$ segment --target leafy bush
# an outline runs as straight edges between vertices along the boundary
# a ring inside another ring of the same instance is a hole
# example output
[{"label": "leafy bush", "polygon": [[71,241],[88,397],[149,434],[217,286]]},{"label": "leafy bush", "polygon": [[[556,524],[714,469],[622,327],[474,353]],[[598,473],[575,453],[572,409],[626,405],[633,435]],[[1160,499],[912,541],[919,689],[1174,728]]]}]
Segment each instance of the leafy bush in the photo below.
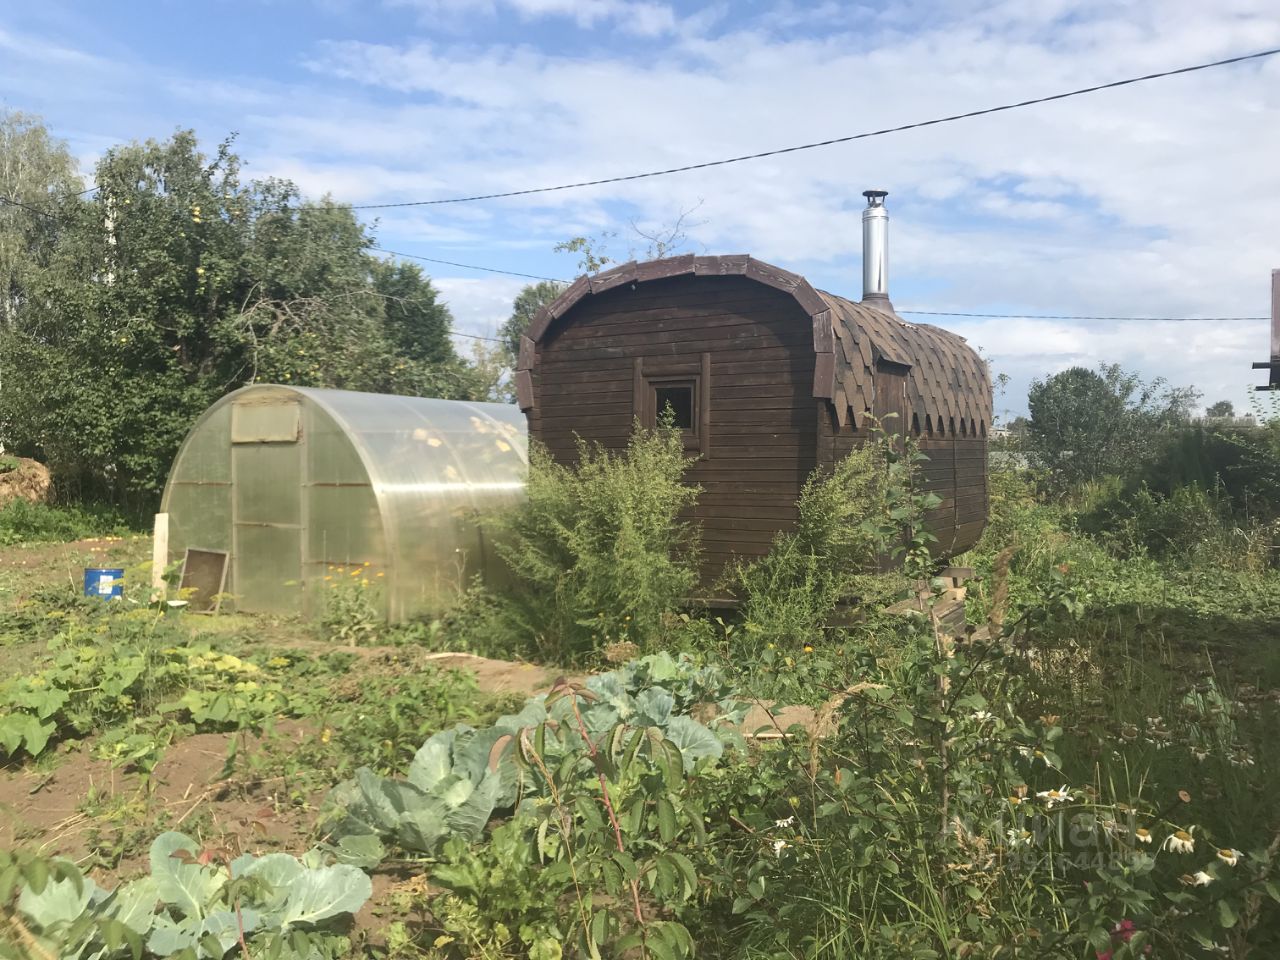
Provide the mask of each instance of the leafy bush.
[{"label": "leafy bush", "polygon": [[913,467],[924,458],[908,440],[905,445],[877,429],[872,438],[838,463],[830,474],[815,474],[808,479],[797,502],[798,516],[793,532],[777,535],[769,553],[759,560],[740,564],[729,574],[730,587],[741,597],[745,633],[757,655],[770,645],[797,648],[815,641],[839,604],[855,600],[871,604],[906,586],[902,578],[876,578],[872,572],[889,561],[911,559],[914,575],[923,575],[929,564],[923,547],[934,538],[923,529],[923,513],[939,502],[935,495],[917,493]]},{"label": "leafy bush", "polygon": [[697,579],[697,541],[694,527],[677,519],[681,511],[695,501],[699,490],[682,482],[687,462],[679,432],[666,425],[653,431],[637,428],[623,454],[579,441],[579,462],[572,466],[556,463],[546,451],[533,445],[524,505],[494,522],[500,537],[497,548],[513,575],[513,585],[497,597],[515,652],[531,652],[554,662],[583,662],[607,642],[625,640],[650,648],[663,634],[666,616],[689,594]]},{"label": "leafy bush", "polygon": [[1254,428],[1228,427],[1202,424],[1190,425],[1168,436],[1156,459],[1138,478],[1153,491],[1170,496],[1183,487],[1194,486],[1226,500],[1226,506],[1237,516],[1267,520],[1280,516],[1280,420]]},{"label": "leafy bush", "polygon": [[299,859],[286,854],[232,856],[228,850],[203,850],[195,840],[170,831],[156,838],[150,849],[150,875],[106,891],[68,864],[56,864],[56,876],[32,877],[21,887],[16,906],[19,924],[36,956],[118,958],[127,956],[221,958],[239,943],[243,954],[294,960],[328,955],[343,942],[317,931],[329,920],[356,912],[372,894],[371,880],[359,869],[345,864],[326,865],[316,850]]},{"label": "leafy bush", "polygon": [[122,512],[112,507],[100,505],[74,504],[53,506],[16,499],[0,507],[0,546],[28,542],[67,542],[94,537],[127,535],[133,532],[133,527]]},{"label": "leafy bush", "polygon": [[521,797],[538,795],[546,789],[530,764],[528,749],[537,750],[537,763],[559,767],[576,754],[585,763],[586,744],[612,730],[655,730],[659,743],[671,743],[689,771],[702,758],[718,759],[723,749],[719,736],[687,714],[699,702],[721,711],[720,726],[738,713],[716,671],[696,668],[687,660],[675,661],[665,652],[588,679],[580,691],[572,687],[530,699],[518,713],[501,717],[490,727],[478,730],[463,723],[430,737],[413,758],[405,780],[379,777],[366,767],[357,771],[355,778],[336,787],[327,799],[329,832],[332,837],[376,837],[412,851],[432,854],[451,835],[476,839],[495,811],[514,808]]},{"label": "leafy bush", "polygon": [[[692,776],[712,771],[743,712],[737,704],[720,698],[727,692],[719,673],[663,654],[629,663],[618,671],[590,678],[582,687],[563,682],[547,696],[530,699],[521,711],[479,731],[463,724],[430,738],[414,758],[405,780],[380,778],[365,768],[330,794],[327,827],[337,849],[379,850],[384,839],[410,851],[434,854],[444,861],[432,870],[432,880],[451,892],[431,902],[430,910],[441,934],[433,943],[451,956],[502,956],[514,949],[531,958],[560,958],[563,945],[575,944],[579,956],[616,956],[644,944],[654,957],[689,956],[694,945],[687,929],[667,916],[695,896],[700,881],[691,860],[679,850],[681,836],[703,836],[705,811],[688,787]],[[714,731],[689,715],[698,706],[720,713]],[[485,826],[495,814],[514,810],[514,819],[493,830],[481,845]]]},{"label": "leafy bush", "polygon": [[52,661],[41,669],[0,682],[0,755],[38,755],[60,739],[81,736],[158,713],[188,720],[201,729],[233,729],[258,726],[287,709],[290,700],[279,678],[250,662],[211,650],[207,645],[188,645],[189,635],[148,610],[119,614],[105,614],[88,624],[72,623],[51,641]]},{"label": "leafy bush", "polygon": [[1188,388],[1169,388],[1160,377],[1148,383],[1114,364],[1101,364],[1097,372],[1078,366],[1033,382],[1028,393],[1029,423],[1024,447],[1036,465],[1044,467],[1056,493],[1066,492],[1078,483],[1110,474],[1135,474],[1157,456],[1166,433],[1185,424],[1198,393]]}]

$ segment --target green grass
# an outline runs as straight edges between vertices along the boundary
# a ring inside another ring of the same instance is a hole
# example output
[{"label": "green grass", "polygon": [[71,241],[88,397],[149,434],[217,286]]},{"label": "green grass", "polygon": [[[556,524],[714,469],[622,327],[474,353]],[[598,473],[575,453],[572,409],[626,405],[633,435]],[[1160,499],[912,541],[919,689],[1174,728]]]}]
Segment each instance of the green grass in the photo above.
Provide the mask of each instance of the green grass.
[{"label": "green grass", "polygon": [[11,501],[0,508],[0,545],[4,546],[25,543],[48,543],[67,542],[95,537],[127,535],[137,531],[125,515],[115,508],[109,506],[76,504],[61,506],[32,503],[20,499]]}]

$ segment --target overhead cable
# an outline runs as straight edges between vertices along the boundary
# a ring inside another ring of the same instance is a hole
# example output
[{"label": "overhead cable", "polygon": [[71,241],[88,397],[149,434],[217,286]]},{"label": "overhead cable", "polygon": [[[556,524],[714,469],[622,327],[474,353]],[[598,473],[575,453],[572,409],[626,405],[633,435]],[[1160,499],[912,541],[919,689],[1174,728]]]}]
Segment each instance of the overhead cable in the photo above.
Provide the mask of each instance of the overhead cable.
[{"label": "overhead cable", "polygon": [[[1270,317],[1237,316],[1233,317],[1104,316],[1086,315],[1062,315],[1027,313],[985,313],[935,310],[918,310],[895,308],[897,314],[977,318],[1086,321],[1163,322],[1213,322],[1270,320]],[[468,269],[565,284],[572,282],[564,279],[533,275],[497,268],[421,256],[374,247],[376,251],[388,254]]]},{"label": "overhead cable", "polygon": [[529,279],[547,281],[559,283],[568,283],[568,281],[543,276],[527,274],[503,269],[457,262],[395,251],[379,247],[370,247],[375,251],[392,255],[428,262],[493,273],[509,275]]},{"label": "overhead cable", "polygon": [[522,196],[639,180],[710,168],[825,147],[1019,109],[1169,77],[1270,57],[1280,53],[1280,48],[1272,48],[1253,53],[1156,72],[1040,97],[829,139],[727,158],[627,175],[580,181],[557,185],[429,200],[404,201],[348,205],[353,209],[384,209],[462,203]]},{"label": "overhead cable", "polygon": [[1103,316],[1081,315],[1058,315],[1027,313],[988,313],[903,309],[895,307],[895,312],[901,314],[980,318],[1086,321],[1182,322],[1268,321],[1269,317],[1237,316],[1233,317],[1179,317],[1157,316]]}]

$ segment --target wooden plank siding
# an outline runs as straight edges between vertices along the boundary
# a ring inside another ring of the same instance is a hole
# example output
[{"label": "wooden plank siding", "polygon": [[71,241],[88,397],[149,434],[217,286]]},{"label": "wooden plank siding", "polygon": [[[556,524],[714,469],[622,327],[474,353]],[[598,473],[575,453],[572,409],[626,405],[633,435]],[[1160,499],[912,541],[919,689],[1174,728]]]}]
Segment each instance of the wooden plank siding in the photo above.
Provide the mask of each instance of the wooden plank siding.
[{"label": "wooden plank siding", "polygon": [[686,478],[703,492],[685,518],[701,524],[704,581],[714,581],[734,556],[762,556],[779,529],[789,528],[795,516],[795,500],[815,464],[817,427],[811,395],[814,361],[811,322],[792,297],[745,277],[678,277],[645,283],[642,295],[624,285],[584,300],[563,319],[551,325],[539,345],[532,369],[535,402],[529,413],[531,434],[541,440],[557,459],[572,460],[576,454],[574,433],[616,449],[626,445],[636,411],[636,362],[644,373],[689,369],[710,380],[707,424],[709,452],[693,461]]},{"label": "wooden plank siding", "polygon": [[703,491],[685,518],[702,526],[704,586],[711,586],[733,558],[764,555],[777,533],[790,530],[796,517],[796,498],[815,467],[828,468],[868,439],[869,414],[879,417],[891,433],[914,436],[928,459],[919,466],[919,485],[941,501],[925,517],[942,557],[964,551],[978,541],[987,517],[987,436],[992,403],[989,375],[979,356],[956,336],[931,325],[908,323],[891,312],[814,290],[802,277],[742,255],[715,257],[686,256],[621,266],[577,281],[538,315],[522,340],[515,380],[520,407],[528,417],[530,433],[564,463],[577,459],[576,436],[619,450],[627,444],[635,418],[652,418],[656,387],[691,391],[686,449],[695,458],[686,477]]}]

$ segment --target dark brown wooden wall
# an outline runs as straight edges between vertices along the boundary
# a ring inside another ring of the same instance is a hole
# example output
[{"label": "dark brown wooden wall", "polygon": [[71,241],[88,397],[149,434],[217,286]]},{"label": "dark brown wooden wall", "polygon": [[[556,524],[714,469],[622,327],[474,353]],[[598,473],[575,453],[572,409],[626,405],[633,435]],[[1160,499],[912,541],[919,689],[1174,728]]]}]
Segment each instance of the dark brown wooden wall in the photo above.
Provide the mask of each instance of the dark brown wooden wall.
[{"label": "dark brown wooden wall", "polygon": [[637,358],[647,373],[686,364],[692,369],[710,354],[709,451],[692,466],[686,477],[704,490],[689,516],[703,525],[704,577],[709,586],[732,556],[763,556],[777,531],[788,528],[795,517],[795,500],[816,462],[818,421],[812,396],[814,357],[812,323],[793,297],[743,277],[678,277],[644,284],[634,291],[627,285],[585,299],[554,323],[538,347],[532,377],[535,406],[529,413],[529,430],[560,460],[575,458],[574,432],[614,448],[625,446],[634,416],[633,390]]},{"label": "dark brown wooden wall", "polygon": [[[921,452],[930,458],[917,466],[923,490],[935,494],[942,502],[926,515],[926,526],[938,540],[932,551],[939,556],[953,556],[969,549],[977,543],[985,526],[987,515],[987,441],[979,423],[977,436],[962,436],[957,432],[954,436],[943,431],[926,429],[912,418],[909,422],[904,417],[901,428],[913,436]],[[819,444],[821,461],[828,465],[843,457],[867,440],[869,434],[865,417],[839,428],[828,411],[819,410]],[[892,420],[884,423],[887,430],[891,428]]]}]

